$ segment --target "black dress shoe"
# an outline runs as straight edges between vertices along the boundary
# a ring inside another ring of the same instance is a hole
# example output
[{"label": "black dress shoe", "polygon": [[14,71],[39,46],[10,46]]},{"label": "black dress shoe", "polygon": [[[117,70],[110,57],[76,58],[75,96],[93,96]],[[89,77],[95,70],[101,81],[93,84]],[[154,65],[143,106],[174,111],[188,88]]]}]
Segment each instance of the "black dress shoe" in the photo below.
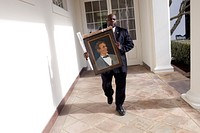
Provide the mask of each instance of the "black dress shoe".
[{"label": "black dress shoe", "polygon": [[112,104],[113,100],[113,97],[107,97],[107,100],[108,104]]},{"label": "black dress shoe", "polygon": [[124,108],[122,108],[124,107],[120,105],[116,107],[116,111],[118,112],[120,116],[124,116],[125,114],[126,113]]}]

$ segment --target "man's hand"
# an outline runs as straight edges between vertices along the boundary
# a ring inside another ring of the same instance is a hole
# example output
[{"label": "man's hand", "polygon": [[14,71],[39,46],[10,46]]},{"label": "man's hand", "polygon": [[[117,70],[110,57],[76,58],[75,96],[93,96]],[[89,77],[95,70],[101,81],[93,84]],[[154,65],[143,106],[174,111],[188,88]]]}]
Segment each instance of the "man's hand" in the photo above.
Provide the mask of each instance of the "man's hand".
[{"label": "man's hand", "polygon": [[88,52],[86,52],[84,53],[84,57],[87,61],[89,56]]},{"label": "man's hand", "polygon": [[116,45],[118,49],[121,49],[121,46],[119,42],[116,42]]}]

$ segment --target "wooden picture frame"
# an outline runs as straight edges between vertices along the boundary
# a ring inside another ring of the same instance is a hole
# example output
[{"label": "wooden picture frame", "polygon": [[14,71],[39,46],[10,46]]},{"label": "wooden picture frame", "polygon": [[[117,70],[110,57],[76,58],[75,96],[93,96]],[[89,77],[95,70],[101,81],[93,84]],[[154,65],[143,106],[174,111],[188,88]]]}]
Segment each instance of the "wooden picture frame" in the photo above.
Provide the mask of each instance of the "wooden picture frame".
[{"label": "wooden picture frame", "polygon": [[[96,75],[102,73],[109,71],[122,66],[122,62],[119,49],[117,48],[115,38],[113,32],[112,27],[109,27],[109,28],[97,31],[83,36],[83,40],[87,51],[89,55],[90,60],[93,67],[94,72]],[[106,51],[109,56],[108,58],[103,57],[102,55],[103,50],[104,52]],[[101,49],[100,50],[100,46],[102,46]],[[103,46],[104,47],[104,51],[103,49]],[[106,50],[105,50],[105,46],[106,48]]]}]

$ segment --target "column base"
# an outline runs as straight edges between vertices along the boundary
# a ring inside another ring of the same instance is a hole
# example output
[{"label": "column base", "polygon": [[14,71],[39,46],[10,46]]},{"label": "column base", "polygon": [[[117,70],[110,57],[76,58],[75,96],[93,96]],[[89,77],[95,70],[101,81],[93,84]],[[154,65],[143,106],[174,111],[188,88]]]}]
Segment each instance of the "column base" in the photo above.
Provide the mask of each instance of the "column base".
[{"label": "column base", "polygon": [[186,93],[184,94],[183,95],[182,93],[181,98],[184,100],[191,106],[195,109],[200,110],[200,100],[199,102],[195,102],[193,97],[191,100],[190,97],[192,97],[187,95],[189,94]]},{"label": "column base", "polygon": [[154,68],[153,72],[155,73],[166,72],[174,72],[174,68],[170,65],[168,66],[163,66]]}]

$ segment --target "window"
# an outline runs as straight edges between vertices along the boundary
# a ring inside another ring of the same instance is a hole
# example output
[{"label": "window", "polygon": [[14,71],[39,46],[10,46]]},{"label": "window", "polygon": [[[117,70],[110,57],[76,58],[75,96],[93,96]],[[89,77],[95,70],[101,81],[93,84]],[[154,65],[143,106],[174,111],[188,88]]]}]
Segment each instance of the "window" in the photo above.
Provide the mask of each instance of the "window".
[{"label": "window", "polygon": [[118,25],[119,25],[124,28],[128,29],[131,36],[133,40],[136,40],[136,31],[135,20],[135,16],[134,1],[132,0],[111,0],[112,13],[116,14],[116,15],[118,19],[117,21]]},{"label": "window", "polygon": [[87,27],[90,32],[94,31],[99,29],[103,24],[104,23],[106,22],[107,15],[108,13],[107,4],[106,0],[97,0],[93,1],[85,2],[85,11],[87,23]]},{"label": "window", "polygon": [[66,0],[51,0],[54,2],[52,3],[58,6],[58,7],[62,8],[67,11],[67,7]]},{"label": "window", "polygon": [[67,6],[67,0],[52,0],[52,5],[53,9],[52,7],[54,13],[61,15],[65,17],[69,17],[69,14]]},{"label": "window", "polygon": [[63,4],[62,0],[53,0],[53,3],[58,6],[62,8],[63,8]]},{"label": "window", "polygon": [[89,0],[85,0],[84,4],[85,8],[86,21],[87,27],[88,32],[92,32],[99,29],[100,26],[101,28],[103,24],[107,22],[106,21],[108,13],[112,12],[112,13],[116,14],[117,20],[117,25],[119,25],[121,27],[128,29],[129,32],[133,40],[135,40],[137,39],[136,35],[135,12],[134,4],[134,0]]}]

